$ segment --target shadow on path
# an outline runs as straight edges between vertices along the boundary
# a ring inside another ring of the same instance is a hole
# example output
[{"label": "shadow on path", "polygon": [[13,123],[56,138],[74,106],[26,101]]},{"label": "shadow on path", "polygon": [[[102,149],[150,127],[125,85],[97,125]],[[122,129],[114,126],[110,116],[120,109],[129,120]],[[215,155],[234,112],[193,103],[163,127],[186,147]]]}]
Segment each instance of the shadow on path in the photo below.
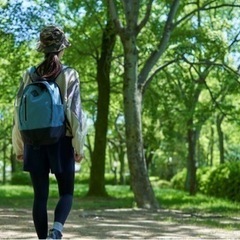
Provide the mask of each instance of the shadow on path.
[{"label": "shadow on path", "polygon": [[[240,231],[230,231],[221,229],[196,226],[184,224],[181,224],[178,219],[177,223],[170,222],[166,221],[168,216],[173,220],[173,216],[180,217],[179,213],[165,210],[160,210],[153,212],[144,210],[122,209],[108,209],[103,210],[86,210],[73,210],[70,215],[66,224],[63,235],[64,239],[146,239],[171,239],[175,238],[184,239],[240,239]],[[30,210],[18,209],[0,209],[0,219],[1,239],[36,239],[36,235],[35,233]],[[53,220],[53,211],[49,211],[49,221]],[[181,214],[181,218],[186,217]],[[161,218],[163,216],[165,220]]]}]

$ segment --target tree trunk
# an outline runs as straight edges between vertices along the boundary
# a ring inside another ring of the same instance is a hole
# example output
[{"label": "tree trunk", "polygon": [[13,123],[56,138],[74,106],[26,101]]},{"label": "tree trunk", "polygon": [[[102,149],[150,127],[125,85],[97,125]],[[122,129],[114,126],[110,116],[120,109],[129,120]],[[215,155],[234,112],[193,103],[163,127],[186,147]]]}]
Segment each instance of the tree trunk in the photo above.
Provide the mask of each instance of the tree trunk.
[{"label": "tree trunk", "polygon": [[188,122],[188,129],[187,133],[188,145],[188,151],[187,168],[188,172],[187,170],[186,186],[186,190],[191,194],[189,195],[193,195],[195,194],[197,189],[196,188],[196,147],[197,131],[193,129],[193,119],[190,119]]},{"label": "tree trunk", "polygon": [[124,75],[124,87],[123,91],[124,95],[124,111],[125,119],[126,137],[127,153],[128,159],[131,178],[131,184],[135,197],[136,202],[138,207],[143,208],[158,208],[158,203],[155,197],[151,184],[149,180],[148,175],[143,149],[142,126],[141,118],[142,96],[142,92],[138,89],[137,80],[137,67],[138,59],[136,45],[136,39],[133,37],[129,38],[125,38],[123,41],[124,49],[124,64],[125,68]]},{"label": "tree trunk", "polygon": [[125,163],[124,158],[125,154],[122,148],[122,146],[119,154],[120,167],[119,172],[119,181],[120,185],[124,185],[125,183]]},{"label": "tree trunk", "polygon": [[11,174],[15,172],[16,172],[16,157],[13,151],[13,146],[11,149],[10,161],[11,163]]},{"label": "tree trunk", "polygon": [[223,164],[225,162],[224,157],[224,136],[221,126],[222,122],[224,118],[224,116],[222,115],[217,115],[216,121],[216,125],[218,136],[219,146],[220,160],[220,164]]},{"label": "tree trunk", "polygon": [[124,95],[124,111],[126,131],[126,140],[128,161],[130,170],[132,187],[138,207],[149,208],[158,208],[158,203],[156,199],[149,179],[143,152],[142,125],[141,118],[142,98],[142,94],[150,81],[149,74],[159,59],[163,54],[167,47],[173,27],[173,20],[176,14],[180,0],[173,0],[167,18],[163,31],[163,35],[160,39],[159,43],[156,47],[157,50],[152,52],[149,56],[144,65],[141,72],[139,74],[137,69],[138,65],[138,57],[136,40],[138,35],[146,25],[149,19],[153,2],[152,0],[147,1],[146,12],[144,17],[140,21],[140,7],[144,4],[139,0],[129,1],[125,0],[121,2],[124,10],[123,18],[125,18],[125,27],[124,27],[118,15],[116,4],[114,0],[108,0],[110,15],[121,39],[124,50],[124,87],[123,91]]},{"label": "tree trunk", "polygon": [[214,145],[214,129],[211,125],[210,136],[210,141],[209,146],[210,144],[209,151],[209,166],[213,166],[213,159]]},{"label": "tree trunk", "polygon": [[97,75],[98,91],[97,112],[97,116],[95,126],[95,132],[94,149],[92,154],[91,163],[90,178],[88,196],[108,196],[105,188],[105,181],[104,177],[105,173],[105,165],[106,145],[107,141],[108,117],[109,110],[110,92],[110,77],[109,79],[111,64],[111,59],[114,46],[115,45],[116,35],[114,31],[110,22],[108,22],[102,36],[102,43],[101,56],[97,63]]},{"label": "tree trunk", "polygon": [[2,168],[3,172],[3,177],[2,182],[3,180],[3,185],[7,184],[6,183],[6,157],[7,159],[6,152],[7,146],[5,140],[3,143],[3,150],[2,148],[3,156],[3,164]]}]

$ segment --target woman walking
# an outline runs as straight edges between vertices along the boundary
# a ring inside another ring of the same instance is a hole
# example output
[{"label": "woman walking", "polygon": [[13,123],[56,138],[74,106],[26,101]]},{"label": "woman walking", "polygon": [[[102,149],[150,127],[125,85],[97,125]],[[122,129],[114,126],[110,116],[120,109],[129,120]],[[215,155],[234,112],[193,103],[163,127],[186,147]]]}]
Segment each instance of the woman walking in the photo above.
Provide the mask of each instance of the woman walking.
[{"label": "woman walking", "polygon": [[[54,79],[60,89],[61,94],[65,111],[66,121],[66,132],[63,137],[55,143],[50,145],[46,145],[34,146],[23,142],[18,126],[18,114],[15,110],[15,123],[13,129],[12,136],[13,146],[18,160],[23,161],[23,170],[29,172],[34,190],[34,199],[32,213],[35,229],[39,239],[61,239],[64,224],[70,212],[72,206],[74,187],[75,161],[79,162],[84,158],[83,149],[84,142],[83,121],[83,113],[81,109],[79,82],[79,77],[77,72],[73,69],[62,65],[60,60],[63,55],[64,51],[70,44],[64,33],[60,28],[51,25],[46,27],[41,31],[39,44],[37,50],[44,54],[44,60],[37,66],[29,69],[24,73],[20,87],[18,91],[15,103],[15,107],[19,106],[23,90],[28,84],[42,78],[46,80],[50,80]],[[48,233],[48,223],[47,204],[49,192],[49,173],[54,173],[58,184],[59,194],[59,200],[55,208],[54,215],[54,223]]]}]

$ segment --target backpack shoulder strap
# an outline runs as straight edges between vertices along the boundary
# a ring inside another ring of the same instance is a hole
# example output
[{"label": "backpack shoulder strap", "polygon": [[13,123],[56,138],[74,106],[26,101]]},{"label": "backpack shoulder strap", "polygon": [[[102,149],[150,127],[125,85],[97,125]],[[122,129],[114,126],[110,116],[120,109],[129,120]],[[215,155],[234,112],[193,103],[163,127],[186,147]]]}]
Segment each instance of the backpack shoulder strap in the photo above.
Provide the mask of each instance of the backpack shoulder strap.
[{"label": "backpack shoulder strap", "polygon": [[36,68],[37,67],[33,66],[29,68],[28,71],[29,77],[32,83],[33,82],[34,82],[33,74],[35,73],[36,69]]}]

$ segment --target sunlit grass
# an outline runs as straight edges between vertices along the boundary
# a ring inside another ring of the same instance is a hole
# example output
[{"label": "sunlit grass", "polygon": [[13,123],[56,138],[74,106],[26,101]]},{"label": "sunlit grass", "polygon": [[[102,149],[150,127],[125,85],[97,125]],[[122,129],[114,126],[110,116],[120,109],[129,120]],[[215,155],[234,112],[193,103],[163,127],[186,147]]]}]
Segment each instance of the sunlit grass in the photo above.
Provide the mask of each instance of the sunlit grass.
[{"label": "sunlit grass", "polygon": [[1,186],[0,187],[0,194],[2,201],[3,199],[16,198],[22,198],[31,197],[33,195],[33,191],[31,186],[26,186],[8,185],[3,185]]},{"label": "sunlit grass", "polygon": [[[166,188],[161,188],[157,187],[153,189],[159,202],[161,209],[169,210],[174,212],[181,211],[184,217],[168,216],[157,215],[156,220],[160,220],[178,222],[181,224],[189,224],[202,225],[210,227],[215,227],[229,229],[240,229],[240,223],[236,220],[240,214],[240,204],[229,200],[216,198],[198,194],[195,196],[190,196],[187,192]],[[100,198],[92,197],[86,197],[88,189],[88,185],[84,184],[75,184],[75,193],[73,209],[87,209],[98,210],[102,209],[127,208],[135,207],[134,196],[129,186],[107,185],[106,188],[109,197]],[[0,186],[0,208],[20,208],[31,209],[33,198],[33,191],[31,186],[17,186],[7,185],[5,186]],[[51,184],[50,187],[49,199],[48,204],[50,209],[53,209],[58,199],[58,189],[56,184]]]},{"label": "sunlit grass", "polygon": [[157,196],[160,201],[160,203],[163,208],[183,210],[184,211],[191,212],[218,213],[222,213],[226,215],[229,214],[236,214],[240,213],[240,204],[226,199],[217,198],[200,194],[198,194],[195,196],[191,196],[187,193],[183,191],[180,191],[172,189],[160,189],[155,191]]},{"label": "sunlit grass", "polygon": [[[235,203],[228,200],[210,197],[199,194],[192,196],[185,192],[172,189],[156,187],[154,191],[162,209],[166,209],[174,212],[178,211],[182,211],[181,217],[174,215],[156,215],[156,221],[166,221],[177,222],[180,224],[200,225],[210,227],[216,227],[226,229],[240,229],[240,223],[233,218],[238,218],[240,211],[239,203]],[[88,189],[88,185],[84,184],[75,184],[75,194],[73,208],[77,210],[83,209],[100,210],[100,209],[129,208],[135,207],[134,196],[129,186],[116,186],[108,185],[105,187],[110,197],[106,198],[86,197]],[[33,191],[31,186],[20,186],[7,185],[3,186],[0,186],[0,208],[20,208],[31,209],[33,201]],[[50,184],[49,200],[48,203],[49,209],[54,209],[55,206],[58,200],[58,189],[56,184]]]}]

